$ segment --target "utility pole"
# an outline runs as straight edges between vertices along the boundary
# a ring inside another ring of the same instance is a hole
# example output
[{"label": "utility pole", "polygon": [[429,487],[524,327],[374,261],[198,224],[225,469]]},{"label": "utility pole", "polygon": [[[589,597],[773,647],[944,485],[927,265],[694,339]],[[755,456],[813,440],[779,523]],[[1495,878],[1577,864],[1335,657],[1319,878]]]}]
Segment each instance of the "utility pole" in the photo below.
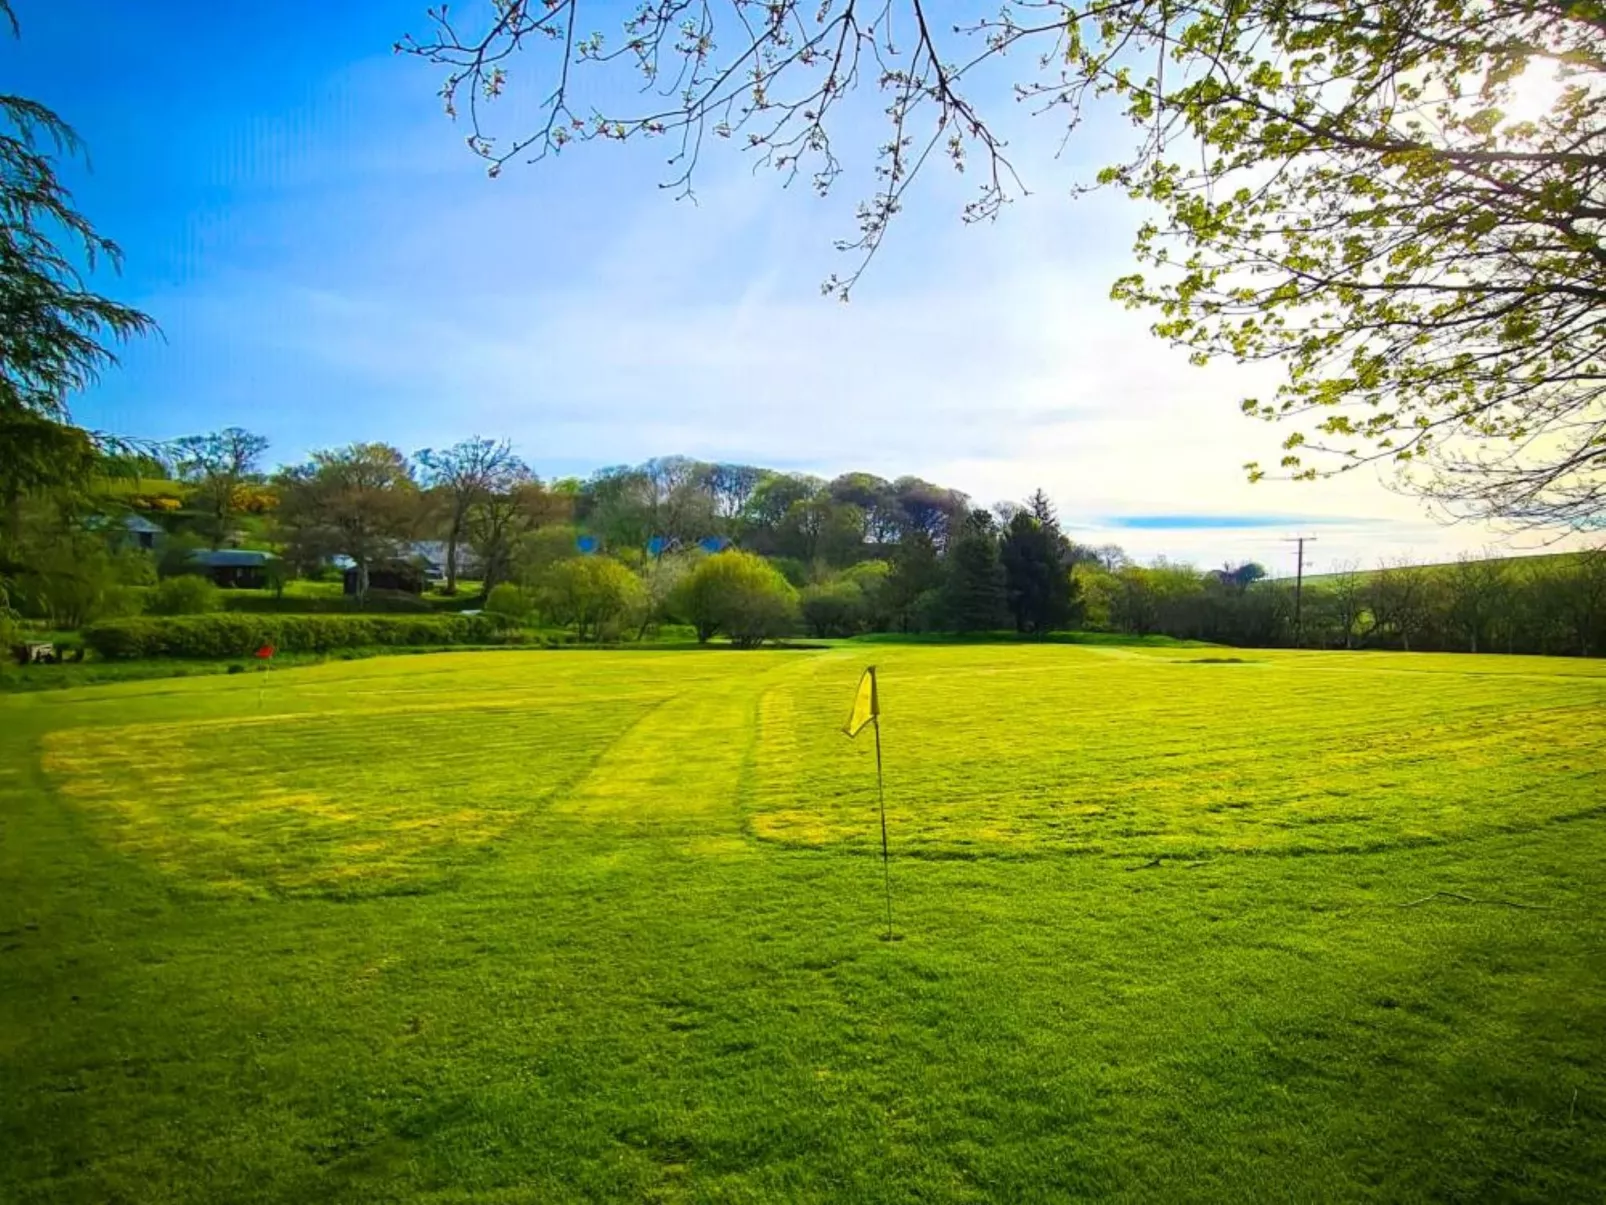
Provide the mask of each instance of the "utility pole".
[{"label": "utility pole", "polygon": [[1294,644],[1296,648],[1302,647],[1302,594],[1303,572],[1306,563],[1304,552],[1305,544],[1317,542],[1315,536],[1297,536],[1284,540],[1297,544],[1297,551],[1294,629]]}]

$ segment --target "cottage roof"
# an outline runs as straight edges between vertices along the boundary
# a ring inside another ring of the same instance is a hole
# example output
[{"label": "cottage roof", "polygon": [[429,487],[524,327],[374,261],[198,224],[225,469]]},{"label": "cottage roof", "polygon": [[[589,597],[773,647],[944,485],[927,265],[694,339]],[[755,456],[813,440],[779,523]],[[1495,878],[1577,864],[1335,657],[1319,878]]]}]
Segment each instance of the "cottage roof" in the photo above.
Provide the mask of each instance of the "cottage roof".
[{"label": "cottage roof", "polygon": [[189,558],[191,563],[210,568],[233,567],[262,567],[277,559],[273,553],[265,550],[239,549],[215,549],[192,552]]}]

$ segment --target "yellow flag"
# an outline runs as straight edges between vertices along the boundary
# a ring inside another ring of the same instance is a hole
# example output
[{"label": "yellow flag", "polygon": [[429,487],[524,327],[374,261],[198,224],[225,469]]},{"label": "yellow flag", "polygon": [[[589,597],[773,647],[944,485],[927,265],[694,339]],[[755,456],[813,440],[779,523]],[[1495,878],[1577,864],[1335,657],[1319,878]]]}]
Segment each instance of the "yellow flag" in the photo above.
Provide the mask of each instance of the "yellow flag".
[{"label": "yellow flag", "polygon": [[867,725],[879,716],[879,708],[875,667],[870,667],[865,670],[858,687],[850,716],[843,730],[850,737],[854,737]]}]

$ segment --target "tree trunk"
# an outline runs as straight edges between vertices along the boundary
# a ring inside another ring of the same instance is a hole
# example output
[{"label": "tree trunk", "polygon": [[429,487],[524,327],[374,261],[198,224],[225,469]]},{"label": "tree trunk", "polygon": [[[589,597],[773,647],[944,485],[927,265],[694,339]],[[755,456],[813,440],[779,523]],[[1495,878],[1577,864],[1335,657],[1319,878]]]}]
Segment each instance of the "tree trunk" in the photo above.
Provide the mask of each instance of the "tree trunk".
[{"label": "tree trunk", "polygon": [[458,549],[461,527],[460,521],[455,521],[448,535],[446,553],[446,580],[445,593],[449,596],[453,596],[457,593],[458,557]]},{"label": "tree trunk", "polygon": [[501,555],[493,550],[490,554],[486,555],[483,562],[483,575],[481,585],[480,598],[487,598],[492,590],[504,581],[512,580],[511,570],[504,571]]}]

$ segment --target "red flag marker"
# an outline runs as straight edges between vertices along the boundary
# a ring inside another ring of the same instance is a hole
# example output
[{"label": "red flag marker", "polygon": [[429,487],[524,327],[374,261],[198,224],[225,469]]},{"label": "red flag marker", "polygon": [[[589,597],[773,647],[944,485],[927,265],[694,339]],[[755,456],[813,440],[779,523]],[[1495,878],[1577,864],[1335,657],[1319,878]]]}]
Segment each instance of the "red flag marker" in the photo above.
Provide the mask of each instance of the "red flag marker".
[{"label": "red flag marker", "polygon": [[[271,672],[271,663],[276,650],[270,643],[264,643],[256,651],[254,655],[264,666],[265,671]],[[265,687],[265,678],[259,681],[259,692],[258,699],[259,711],[262,706]]]}]

